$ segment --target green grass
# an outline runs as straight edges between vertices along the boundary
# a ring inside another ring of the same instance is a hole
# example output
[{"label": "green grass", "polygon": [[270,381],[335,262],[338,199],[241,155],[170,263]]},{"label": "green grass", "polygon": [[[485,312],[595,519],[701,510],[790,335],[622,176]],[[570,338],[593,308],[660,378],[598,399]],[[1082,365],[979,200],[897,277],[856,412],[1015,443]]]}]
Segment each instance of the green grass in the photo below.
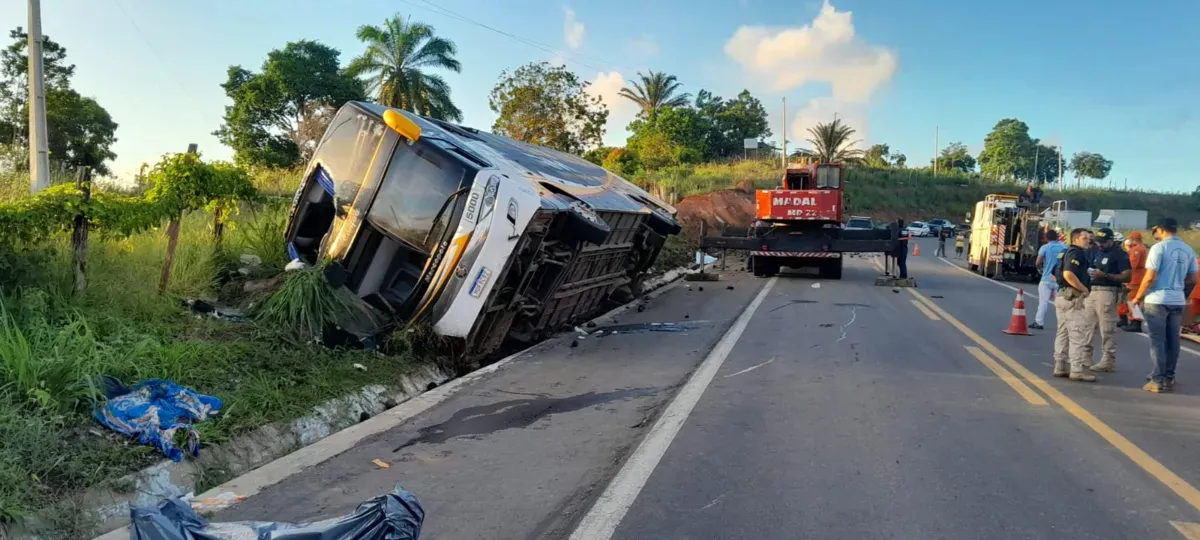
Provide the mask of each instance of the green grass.
[{"label": "green grass", "polygon": [[[221,249],[214,248],[210,215],[200,211],[184,217],[168,295],[156,293],[166,244],[160,229],[122,239],[93,235],[89,247],[88,288],[82,295],[73,295],[68,238],[49,238],[43,245],[18,252],[0,252],[0,442],[0,523],[36,513],[58,527],[48,537],[88,538],[90,523],[70,508],[75,495],[163,458],[154,449],[133,444],[99,426],[90,416],[98,398],[97,378],[109,374],[128,384],[148,378],[164,378],[221,398],[226,406],[219,416],[198,426],[204,443],[214,443],[274,421],[295,418],[320,403],[366,385],[397,380],[417,364],[418,351],[407,349],[390,356],[309,346],[295,339],[292,324],[314,324],[312,314],[246,323],[228,323],[182,310],[179,299],[231,297],[249,303],[237,280],[222,286],[217,276],[236,268],[239,254],[257,254],[264,262],[250,277],[266,277],[279,273],[286,262],[282,233],[287,209],[285,202],[266,207],[244,207],[234,214]],[[270,297],[266,305],[285,305],[284,313],[305,313],[307,299]],[[285,290],[295,292],[292,283],[308,283],[310,295],[313,272],[286,280]],[[365,372],[352,367],[356,362],[367,367]],[[215,471],[207,481],[219,479]]]},{"label": "green grass", "polygon": [[[848,171],[846,187],[846,213],[869,215],[878,219],[904,218],[908,220],[942,217],[960,223],[967,211],[973,211],[975,203],[990,193],[1018,194],[1024,190],[1024,185],[992,182],[981,178],[961,174],[932,176],[927,170],[852,168]],[[783,172],[778,162],[743,161],[729,163],[670,168],[650,174],[642,174],[632,180],[663,198],[678,200],[691,195],[740,186],[759,189],[776,186]],[[1065,190],[1046,190],[1043,196],[1045,202],[1061,199],[1068,200],[1070,208],[1095,212],[1104,208],[1144,209],[1149,211],[1151,220],[1169,215],[1186,224],[1200,218],[1200,205],[1188,194],[1161,193],[1136,190],[1069,189]]]}]

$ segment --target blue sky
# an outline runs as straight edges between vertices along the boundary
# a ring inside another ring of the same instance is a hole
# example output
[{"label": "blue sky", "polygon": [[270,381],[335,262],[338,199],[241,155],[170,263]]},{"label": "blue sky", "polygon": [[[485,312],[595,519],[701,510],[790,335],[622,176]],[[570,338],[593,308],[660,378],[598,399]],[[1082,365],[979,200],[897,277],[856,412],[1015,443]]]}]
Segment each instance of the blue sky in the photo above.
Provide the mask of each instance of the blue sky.
[{"label": "blue sky", "polygon": [[[749,87],[768,107],[775,141],[780,138],[784,96],[793,142],[799,129],[838,114],[860,130],[867,143],[887,143],[917,165],[929,162],[937,129],[942,145],[961,140],[977,153],[987,132],[1001,118],[1018,117],[1029,124],[1033,136],[1063,147],[1067,155],[1085,149],[1113,159],[1112,181],[1149,189],[1189,192],[1199,184],[1192,158],[1200,143],[1200,122],[1195,99],[1200,93],[1200,40],[1194,28],[1200,17],[1200,3],[1190,0],[1154,2],[1141,7],[1109,0],[1008,1],[861,0],[809,1],[759,0],[684,1],[416,0],[259,0],[187,2],[144,0],[42,0],[44,33],[67,47],[70,61],[77,65],[76,88],[105,106],[119,124],[114,172],[126,176],[143,163],[196,141],[207,158],[228,159],[232,153],[212,137],[227,101],[219,85],[231,63],[257,70],[268,51],[294,39],[315,39],[342,50],[344,63],[362,50],[353,33],[360,24],[377,24],[398,11],[430,24],[457,44],[463,73],[447,75],[467,124],[488,129],[494,119],[486,99],[501,70],[540,60],[562,62],[587,80],[612,107],[607,143],[621,145],[632,108],[613,94],[639,71],[653,69],[676,74],[691,94],[704,87],[725,96]],[[26,23],[25,1],[0,4],[0,18],[9,27]],[[515,39],[464,21],[464,16],[521,38]]]}]

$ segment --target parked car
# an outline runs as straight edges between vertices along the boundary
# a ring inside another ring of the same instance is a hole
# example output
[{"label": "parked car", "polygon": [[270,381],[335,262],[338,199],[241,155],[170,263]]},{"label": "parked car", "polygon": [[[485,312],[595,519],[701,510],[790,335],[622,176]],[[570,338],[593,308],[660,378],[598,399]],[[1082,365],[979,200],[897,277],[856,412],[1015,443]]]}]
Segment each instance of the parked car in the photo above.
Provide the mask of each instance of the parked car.
[{"label": "parked car", "polygon": [[860,216],[852,216],[845,225],[845,229],[850,230],[871,230],[875,228],[871,218]]},{"label": "parked car", "polygon": [[930,229],[932,234],[936,235],[940,233],[942,229],[947,229],[952,235],[956,230],[955,225],[948,220],[939,218],[938,219],[928,220],[926,223]]},{"label": "parked car", "polygon": [[910,236],[917,237],[928,237],[934,235],[930,228],[925,222],[911,222],[907,227],[906,230]]}]

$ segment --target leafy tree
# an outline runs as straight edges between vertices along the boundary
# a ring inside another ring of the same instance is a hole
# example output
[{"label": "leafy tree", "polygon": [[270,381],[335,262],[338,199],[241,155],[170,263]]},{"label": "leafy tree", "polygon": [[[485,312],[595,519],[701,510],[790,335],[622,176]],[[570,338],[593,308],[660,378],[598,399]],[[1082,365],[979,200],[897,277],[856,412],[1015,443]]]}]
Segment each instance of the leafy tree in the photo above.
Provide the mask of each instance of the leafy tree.
[{"label": "leafy tree", "polygon": [[1070,168],[1079,177],[1101,180],[1107,177],[1111,171],[1112,161],[1104,158],[1101,154],[1083,151],[1075,153],[1072,157],[1070,164]]},{"label": "leafy tree", "polygon": [[660,108],[669,107],[680,107],[688,105],[690,94],[685,93],[675,94],[681,85],[675,76],[650,70],[649,74],[638,73],[641,82],[633,82],[631,87],[623,87],[618,94],[640,105],[642,115],[651,116]]},{"label": "leafy tree", "polygon": [[771,136],[766,112],[761,102],[750,94],[749,90],[743,90],[735,99],[726,101],[706,90],[701,90],[697,95],[695,102],[696,108],[702,118],[708,125],[705,159],[712,159],[742,154],[743,148],[743,140],[748,139],[761,139]]},{"label": "leafy tree", "polygon": [[584,153],[582,157],[586,160],[597,165],[602,165],[605,159],[614,149],[613,147],[605,146],[599,146]]},{"label": "leafy tree", "polygon": [[1049,183],[1057,181],[1062,163],[1059,148],[1038,143],[1035,147],[1035,167],[1034,180],[1039,183]]},{"label": "leafy tree", "polygon": [[907,159],[906,155],[901,153],[897,153],[892,156],[892,160],[895,167],[902,169],[906,168],[906,163]]},{"label": "leafy tree", "polygon": [[974,172],[976,165],[976,160],[970,153],[967,147],[960,142],[953,142],[942,149],[940,154],[936,159],[937,170],[941,171],[956,170],[965,173],[969,173]]},{"label": "leafy tree", "polygon": [[241,165],[276,166],[290,166],[306,160],[312,156],[320,137],[336,109],[348,101],[363,99],[364,91],[361,82],[339,70],[339,51],[315,41],[303,40],[286,44],[284,48],[270,51],[260,73],[253,73],[239,66],[232,66],[228,69],[226,82],[221,85],[234,104],[225,108],[224,123],[214,133],[221,142],[233,148],[235,162]]},{"label": "leafy tree", "polygon": [[625,148],[613,148],[602,162],[602,166],[606,169],[621,176],[629,177],[636,173],[638,166],[637,157],[634,152]]},{"label": "leafy tree", "polygon": [[112,173],[106,163],[117,156],[110,148],[117,140],[115,133],[118,124],[114,122],[109,113],[92,98],[84,97],[70,88],[54,88],[47,91],[46,102],[47,124],[52,127],[48,131],[48,147],[53,160],[75,166],[90,166],[98,175],[107,176]]},{"label": "leafy tree", "polygon": [[[90,166],[99,175],[109,175],[110,171],[106,163],[117,157],[110,147],[116,142],[115,131],[118,126],[106,110],[93,99],[82,96],[69,86],[76,66],[67,63],[65,47],[44,36],[43,51],[43,65],[46,91],[47,137],[50,159],[55,162],[76,166]],[[14,42],[0,52],[0,145],[26,146],[28,142],[28,122],[27,33],[19,27],[9,33]],[[20,162],[19,167],[24,170],[29,164]]]},{"label": "leafy tree", "polygon": [[636,153],[639,162],[644,169],[653,170],[666,166],[682,163],[697,163],[703,160],[709,153],[707,145],[711,126],[697,109],[689,107],[660,108],[655,116],[636,119],[627,128],[632,134],[627,142],[627,147]]},{"label": "leafy tree", "polygon": [[1029,136],[1029,128],[1023,121],[1010,118],[999,121],[985,138],[983,151],[979,155],[978,162],[983,175],[1006,180],[1030,179],[1033,174],[1033,163],[1036,141]]},{"label": "leafy tree", "polygon": [[866,166],[881,168],[886,168],[891,166],[890,159],[891,155],[889,145],[885,144],[875,144],[868,148],[863,155],[863,162]]},{"label": "leafy tree", "polygon": [[841,162],[851,164],[861,163],[863,151],[853,147],[861,141],[852,138],[856,130],[841,122],[841,119],[835,118],[831,123],[820,123],[808,129],[810,136],[807,140],[813,147],[811,155],[821,163],[832,163]]},{"label": "leafy tree", "polygon": [[457,51],[455,44],[447,39],[435,36],[433,27],[406,19],[396,14],[380,27],[368,25],[360,26],[357,31],[357,38],[368,46],[366,51],[351,61],[346,70],[348,74],[355,77],[367,75],[367,90],[377,94],[377,102],[390,107],[399,108],[435,118],[461,122],[462,112],[451,102],[449,85],[439,75],[427,73],[422,69],[444,69],[458,73],[462,66],[454,57]]},{"label": "leafy tree", "polygon": [[609,112],[598,96],[593,96],[584,91],[586,83],[562,66],[552,66],[547,62],[525,64],[513,72],[503,71],[489,98],[489,106],[498,116],[492,127],[493,132],[526,142],[581,155],[585,149],[600,145]]}]

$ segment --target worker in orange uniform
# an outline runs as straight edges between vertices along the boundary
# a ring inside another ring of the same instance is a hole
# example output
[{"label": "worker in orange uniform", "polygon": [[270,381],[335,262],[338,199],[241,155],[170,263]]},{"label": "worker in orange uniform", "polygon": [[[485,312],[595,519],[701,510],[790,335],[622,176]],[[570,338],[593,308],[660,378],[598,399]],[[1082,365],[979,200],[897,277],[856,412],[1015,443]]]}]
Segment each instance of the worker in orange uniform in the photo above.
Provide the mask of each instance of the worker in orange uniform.
[{"label": "worker in orange uniform", "polygon": [[1131,265],[1131,276],[1118,307],[1118,314],[1120,318],[1118,325],[1127,331],[1140,333],[1142,329],[1142,321],[1135,318],[1129,306],[1128,300],[1131,295],[1129,291],[1136,291],[1145,275],[1146,270],[1145,266],[1148,250],[1144,243],[1143,237],[1140,231],[1135,231],[1130,233],[1124,243]]},{"label": "worker in orange uniform", "polygon": [[[1189,333],[1200,334],[1200,324],[1197,320],[1200,315],[1200,286],[1193,286],[1188,298],[1188,304],[1182,324],[1183,329]],[[1197,262],[1200,266],[1200,257],[1198,257]]]}]

